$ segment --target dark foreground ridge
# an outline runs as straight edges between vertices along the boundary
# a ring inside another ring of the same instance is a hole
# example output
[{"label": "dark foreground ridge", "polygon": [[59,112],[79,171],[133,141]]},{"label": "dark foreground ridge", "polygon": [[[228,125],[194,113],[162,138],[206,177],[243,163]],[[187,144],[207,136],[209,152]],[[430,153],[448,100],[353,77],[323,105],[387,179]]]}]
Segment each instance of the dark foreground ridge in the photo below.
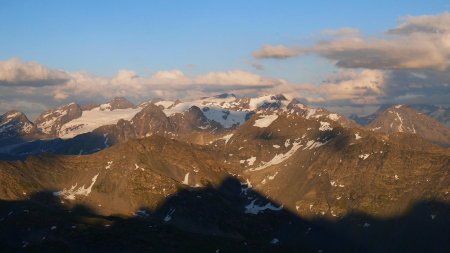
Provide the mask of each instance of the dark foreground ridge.
[{"label": "dark foreground ridge", "polygon": [[[325,252],[450,252],[450,205],[434,201],[426,201],[414,204],[404,216],[383,219],[352,213],[336,221],[320,218],[307,221],[249,188],[245,189],[237,179],[229,177],[218,187],[182,188],[174,195],[170,196],[153,211],[142,206],[133,217],[117,216],[104,216],[97,214],[87,206],[77,205],[69,208],[61,204],[60,199],[54,196],[51,191],[36,193],[26,200],[8,201],[0,200],[0,252]],[[249,206],[249,199],[254,204]]]}]

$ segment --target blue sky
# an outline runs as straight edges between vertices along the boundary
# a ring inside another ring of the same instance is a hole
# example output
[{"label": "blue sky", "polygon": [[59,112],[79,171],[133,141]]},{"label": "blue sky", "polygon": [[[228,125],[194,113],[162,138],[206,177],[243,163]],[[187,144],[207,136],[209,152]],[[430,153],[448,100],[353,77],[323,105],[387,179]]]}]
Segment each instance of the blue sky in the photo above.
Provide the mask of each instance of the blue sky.
[{"label": "blue sky", "polygon": [[231,91],[242,96],[282,93],[299,99],[312,106],[322,106],[347,114],[364,107],[375,109],[382,104],[403,103],[450,104],[450,49],[447,45],[450,37],[450,3],[446,1],[403,0],[389,1],[204,1],[96,1],[0,0],[0,113],[13,109],[36,115],[49,108],[71,102],[102,102],[115,96],[125,96],[136,103],[158,97],[172,99],[186,99]]},{"label": "blue sky", "polygon": [[[112,76],[120,69],[132,69],[143,75],[166,69],[180,69],[187,73],[195,74],[236,69],[258,72],[249,65],[252,60],[251,52],[266,44],[281,44],[311,43],[321,30],[345,27],[355,27],[368,34],[376,34],[396,25],[397,18],[408,15],[436,14],[449,9],[448,1],[268,1],[55,1],[31,1],[3,0],[0,7],[0,37],[1,42],[0,59],[4,60],[13,57],[40,62],[48,67],[74,71],[84,70],[97,75]],[[323,73],[333,68],[324,60],[312,57],[284,62],[266,60],[263,74],[296,82],[316,81],[321,79]]]}]

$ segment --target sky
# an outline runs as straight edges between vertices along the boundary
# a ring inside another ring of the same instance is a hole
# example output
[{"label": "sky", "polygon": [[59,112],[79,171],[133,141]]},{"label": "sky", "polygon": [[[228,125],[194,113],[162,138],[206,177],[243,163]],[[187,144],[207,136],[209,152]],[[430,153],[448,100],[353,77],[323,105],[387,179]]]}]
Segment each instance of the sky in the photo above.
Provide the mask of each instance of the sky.
[{"label": "sky", "polygon": [[125,96],[135,102],[161,97],[186,99],[223,92],[232,92],[242,96],[275,93],[285,93],[311,104],[335,108],[372,108],[385,103],[427,103],[448,104],[450,99],[450,76],[449,72],[450,52],[450,4],[446,1],[215,1],[41,1],[0,0],[0,113],[13,109],[24,111],[32,118],[48,108],[74,101],[81,103],[100,102],[115,96]]}]

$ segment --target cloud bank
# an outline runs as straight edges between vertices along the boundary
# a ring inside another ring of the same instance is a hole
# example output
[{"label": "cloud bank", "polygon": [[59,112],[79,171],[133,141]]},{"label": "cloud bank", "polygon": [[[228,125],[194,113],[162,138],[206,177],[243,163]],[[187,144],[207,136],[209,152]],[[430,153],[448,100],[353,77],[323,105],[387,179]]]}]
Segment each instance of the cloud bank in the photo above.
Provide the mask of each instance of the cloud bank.
[{"label": "cloud bank", "polygon": [[265,45],[259,50],[253,53],[254,59],[275,59],[279,60],[311,54],[317,55],[328,60],[337,67],[338,71],[325,79],[324,83],[313,85],[300,85],[303,92],[300,96],[307,94],[306,99],[312,102],[331,104],[369,104],[392,103],[432,103],[450,104],[450,13],[443,13],[438,15],[410,16],[400,18],[398,26],[389,29],[377,37],[371,37],[363,36],[361,32],[355,29],[345,28],[335,31],[327,30],[321,34],[327,38],[307,47],[302,46],[290,47],[282,45]]},{"label": "cloud bank", "polygon": [[171,99],[184,99],[202,96],[215,95],[222,92],[234,92],[242,94],[255,94],[263,90],[269,90],[286,83],[286,81],[262,76],[241,70],[236,70],[217,72],[210,72],[202,75],[188,76],[180,70],[170,70],[158,71],[148,77],[144,77],[131,70],[121,70],[111,78],[97,76],[84,72],[72,72],[50,69],[41,64],[34,62],[24,62],[17,58],[0,61],[0,111],[15,109],[22,110],[36,114],[46,108],[70,101],[87,102],[100,102],[113,97],[122,96],[138,101],[159,97]]}]

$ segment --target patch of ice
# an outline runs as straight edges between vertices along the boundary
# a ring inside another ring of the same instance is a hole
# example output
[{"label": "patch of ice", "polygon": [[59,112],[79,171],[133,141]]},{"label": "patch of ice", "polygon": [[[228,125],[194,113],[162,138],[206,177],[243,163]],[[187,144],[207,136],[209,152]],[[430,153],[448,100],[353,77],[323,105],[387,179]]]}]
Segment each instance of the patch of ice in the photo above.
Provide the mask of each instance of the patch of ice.
[{"label": "patch of ice", "polygon": [[360,133],[355,133],[355,139],[358,140],[362,138],[359,134]]},{"label": "patch of ice", "polygon": [[281,147],[278,145],[273,145],[273,147],[277,149]]}]

